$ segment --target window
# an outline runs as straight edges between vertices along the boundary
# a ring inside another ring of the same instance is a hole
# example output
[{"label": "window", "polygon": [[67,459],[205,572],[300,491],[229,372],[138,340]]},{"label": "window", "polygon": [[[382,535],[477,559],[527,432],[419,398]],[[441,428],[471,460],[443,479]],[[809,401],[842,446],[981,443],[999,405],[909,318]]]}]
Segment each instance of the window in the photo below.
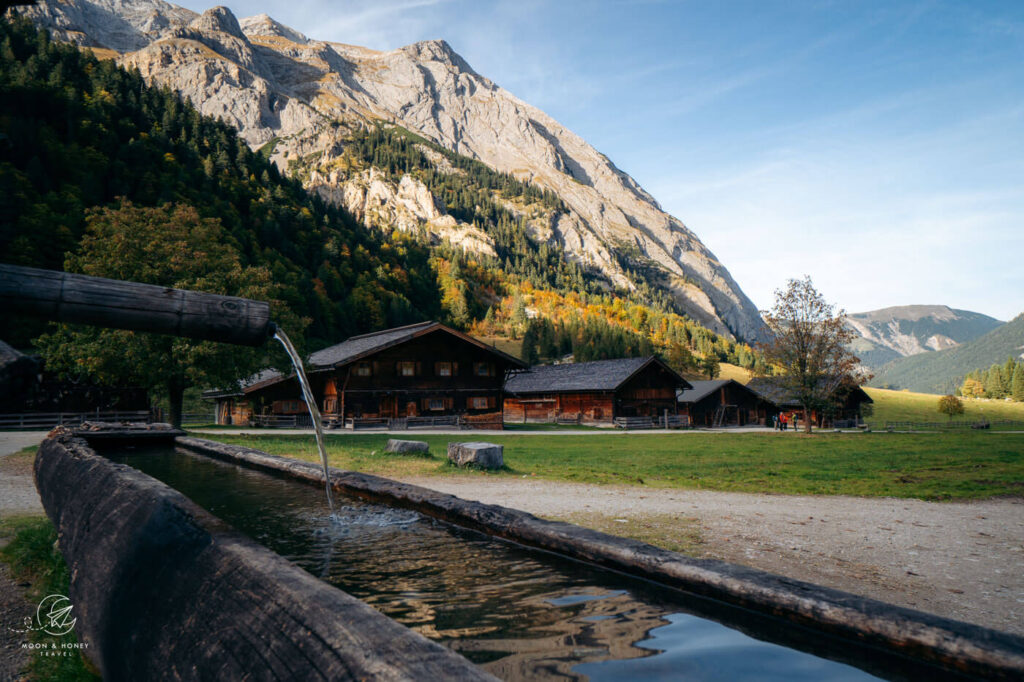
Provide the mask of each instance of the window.
[{"label": "window", "polygon": [[433,398],[429,400],[428,409],[433,410],[445,410],[445,405],[444,407],[445,402],[443,398]]},{"label": "window", "polygon": [[371,363],[367,362],[359,362],[355,367],[355,372],[354,372],[356,376],[365,377],[372,375],[372,367]]},{"label": "window", "polygon": [[416,375],[416,363],[411,361],[403,361],[397,363],[397,375],[404,377],[411,377]]},{"label": "window", "polygon": [[492,364],[484,362],[474,363],[474,374],[477,376],[494,376],[494,368]]},{"label": "window", "polygon": [[453,363],[449,362],[437,362],[435,365],[435,375],[441,377],[449,377],[453,376]]},{"label": "window", "polygon": [[469,400],[469,409],[481,410],[491,408],[491,399],[487,397],[471,397]]}]

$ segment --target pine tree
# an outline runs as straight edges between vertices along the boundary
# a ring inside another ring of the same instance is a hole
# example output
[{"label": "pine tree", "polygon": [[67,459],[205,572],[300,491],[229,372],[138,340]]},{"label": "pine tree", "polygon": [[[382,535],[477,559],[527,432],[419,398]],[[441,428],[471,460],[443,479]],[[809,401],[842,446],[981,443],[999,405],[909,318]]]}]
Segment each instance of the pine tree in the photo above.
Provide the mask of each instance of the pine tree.
[{"label": "pine tree", "polygon": [[1015,401],[1024,402],[1024,362],[1017,362],[1013,373],[1011,389],[1011,396]]},{"label": "pine tree", "polygon": [[537,334],[535,326],[531,321],[523,335],[521,355],[524,361],[530,366],[538,364],[539,360],[537,345]]},{"label": "pine tree", "polygon": [[985,386],[985,390],[987,397],[995,399],[1001,399],[1005,397],[1006,393],[1006,388],[1003,380],[1002,371],[1002,367],[995,363],[989,370],[986,375]]}]

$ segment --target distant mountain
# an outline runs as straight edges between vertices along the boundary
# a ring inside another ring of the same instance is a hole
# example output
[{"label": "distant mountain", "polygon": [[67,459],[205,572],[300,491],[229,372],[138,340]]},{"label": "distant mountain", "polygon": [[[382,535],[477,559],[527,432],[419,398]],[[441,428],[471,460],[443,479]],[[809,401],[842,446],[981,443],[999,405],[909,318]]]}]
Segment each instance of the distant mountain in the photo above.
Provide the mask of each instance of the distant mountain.
[{"label": "distant mountain", "polygon": [[346,151],[359,132],[375,126],[397,126],[442,149],[473,159],[536,189],[556,195],[561,204],[543,211],[502,197],[507,210],[528,223],[533,248],[558,248],[604,283],[607,289],[642,293],[645,285],[671,300],[673,308],[719,334],[757,341],[765,332],[758,311],[714,254],[679,220],[663,211],[653,197],[591,145],[543,112],[521,100],[477,72],[443,40],[425,41],[387,52],[309,38],[263,14],[238,20],[228,8],[216,7],[200,14],[161,0],[44,0],[23,12],[59,40],[73,42],[140,72],[149,83],[168,86],[189,98],[200,111],[234,125],[241,138],[328,201],[343,206],[368,224],[384,222],[421,228],[464,249],[487,252],[491,248],[472,224],[445,219],[453,194],[433,194],[415,181],[427,176],[460,174],[427,144],[420,150],[434,161],[434,168],[389,178],[376,163],[352,165]]},{"label": "distant mountain", "polygon": [[1005,323],[980,313],[955,309],[941,305],[910,305],[893,307],[849,315],[848,322],[859,336],[851,346],[864,365],[871,368],[878,368],[899,358],[948,349],[978,338]]},{"label": "distant mountain", "polygon": [[879,368],[869,385],[879,387],[891,387],[926,393],[946,393],[960,385],[964,376],[974,369],[987,368],[994,363],[1004,363],[1008,356],[1024,357],[1024,313],[1009,322],[998,327],[980,337],[949,349],[899,358]]}]

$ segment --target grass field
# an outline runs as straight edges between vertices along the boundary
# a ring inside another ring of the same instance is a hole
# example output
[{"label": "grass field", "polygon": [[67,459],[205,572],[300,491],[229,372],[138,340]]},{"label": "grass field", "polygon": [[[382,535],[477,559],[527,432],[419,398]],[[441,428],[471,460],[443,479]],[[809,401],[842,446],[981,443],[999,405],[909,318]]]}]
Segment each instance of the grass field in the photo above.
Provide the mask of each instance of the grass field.
[{"label": "grass field", "polygon": [[[803,435],[792,433],[728,434],[722,433],[551,435],[514,435],[488,436],[487,440],[505,445],[506,471],[496,473],[468,472],[480,476],[535,476],[548,479],[591,483],[771,493],[912,497],[933,500],[983,498],[1002,495],[1024,495],[1024,435],[969,431],[931,434],[868,433]],[[387,434],[328,435],[327,442],[332,466],[390,476],[440,476],[468,473],[446,463],[445,455],[447,441],[473,439],[471,432],[463,436],[420,434],[409,436],[429,442],[433,457],[410,457],[383,453]],[[202,436],[317,462],[312,436],[238,436],[225,433]]]},{"label": "grass field", "polygon": [[[949,417],[938,412],[937,407],[940,396],[931,394],[914,393],[873,388],[864,389],[874,401],[874,413],[867,421],[880,425],[886,421],[945,422]],[[966,399],[962,399],[965,409],[965,413],[954,418],[960,421],[975,421],[986,417],[989,421],[1003,419],[1024,421],[1024,403],[982,399]]]}]

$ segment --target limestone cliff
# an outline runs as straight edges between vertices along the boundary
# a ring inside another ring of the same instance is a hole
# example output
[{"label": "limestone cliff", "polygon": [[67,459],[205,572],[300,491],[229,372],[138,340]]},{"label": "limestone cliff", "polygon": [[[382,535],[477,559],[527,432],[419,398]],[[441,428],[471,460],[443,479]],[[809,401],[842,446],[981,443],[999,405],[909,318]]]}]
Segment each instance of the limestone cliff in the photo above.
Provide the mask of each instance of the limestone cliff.
[{"label": "limestone cliff", "polygon": [[[353,127],[376,121],[397,124],[437,144],[557,193],[568,209],[549,224],[532,226],[533,236],[560,244],[575,260],[600,272],[613,286],[631,286],[615,253],[627,248],[655,267],[659,284],[671,293],[680,309],[715,331],[751,340],[759,338],[763,328],[758,312],[724,267],[684,224],[661,210],[656,201],[606,157],[556,121],[475,72],[445,41],[427,41],[386,52],[312,39],[263,15],[238,20],[228,8],[216,7],[200,15],[159,0],[46,0],[28,12],[58,38],[117,52],[120,63],[138,68],[147,79],[174,87],[206,113],[229,121],[252,147],[272,144],[272,158],[284,169],[302,167],[307,184],[326,198],[339,202],[369,222],[396,220],[398,229],[408,229],[413,223],[473,250],[487,250],[488,241],[455,224],[439,204],[435,218],[402,204],[405,190],[372,175],[347,176],[331,169]],[[369,210],[369,196],[382,203]]]}]

